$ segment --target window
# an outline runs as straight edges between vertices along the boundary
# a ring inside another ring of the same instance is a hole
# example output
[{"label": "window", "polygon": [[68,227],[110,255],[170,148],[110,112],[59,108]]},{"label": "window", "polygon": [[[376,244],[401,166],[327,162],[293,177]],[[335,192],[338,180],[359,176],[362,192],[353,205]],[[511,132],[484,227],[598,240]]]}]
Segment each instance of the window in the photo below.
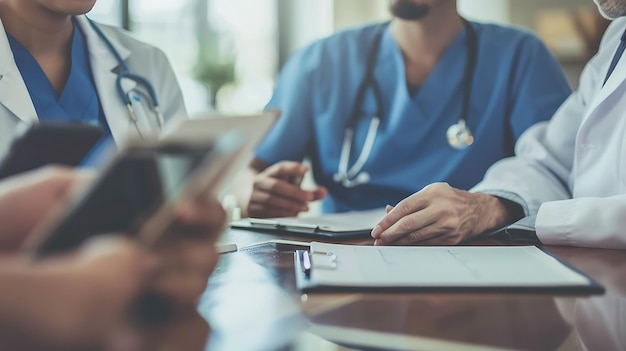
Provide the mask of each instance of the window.
[{"label": "window", "polygon": [[[261,110],[270,98],[277,69],[277,37],[276,0],[132,0],[128,2],[130,29],[137,38],[158,47],[166,53],[178,77],[189,113],[193,115],[211,108],[230,113],[247,113]],[[107,24],[120,25],[125,1],[99,1],[90,14],[91,18]]]}]

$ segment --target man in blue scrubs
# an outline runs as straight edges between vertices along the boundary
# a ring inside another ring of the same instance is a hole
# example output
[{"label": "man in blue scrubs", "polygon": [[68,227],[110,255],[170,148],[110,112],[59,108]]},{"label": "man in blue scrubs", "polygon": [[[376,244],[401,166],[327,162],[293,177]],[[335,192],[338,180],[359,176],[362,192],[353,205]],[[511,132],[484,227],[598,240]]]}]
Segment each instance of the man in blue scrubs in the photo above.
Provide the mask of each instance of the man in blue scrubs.
[{"label": "man in blue scrubs", "polygon": [[[323,213],[375,208],[394,204],[430,183],[443,181],[462,189],[468,189],[479,181],[488,167],[496,161],[513,155],[516,139],[531,125],[549,118],[569,94],[570,89],[556,60],[536,37],[526,31],[494,25],[466,22],[458,14],[455,0],[391,0],[390,5],[394,18],[389,25],[376,24],[348,30],[319,41],[296,53],[283,69],[268,108],[283,110],[283,115],[258,149],[251,165],[256,174],[247,214],[254,217],[294,216],[308,209],[309,202],[323,199]],[[301,189],[297,184],[308,168],[301,163],[304,158],[310,158],[314,177],[319,187],[311,191]],[[463,121],[473,136],[462,135],[464,145],[453,144],[449,134],[451,126],[458,126]],[[357,115],[353,137],[345,135],[352,116]],[[363,99],[358,99],[359,89],[364,89]],[[363,84],[369,70],[372,78]],[[379,117],[379,124],[373,123],[374,117]]]}]

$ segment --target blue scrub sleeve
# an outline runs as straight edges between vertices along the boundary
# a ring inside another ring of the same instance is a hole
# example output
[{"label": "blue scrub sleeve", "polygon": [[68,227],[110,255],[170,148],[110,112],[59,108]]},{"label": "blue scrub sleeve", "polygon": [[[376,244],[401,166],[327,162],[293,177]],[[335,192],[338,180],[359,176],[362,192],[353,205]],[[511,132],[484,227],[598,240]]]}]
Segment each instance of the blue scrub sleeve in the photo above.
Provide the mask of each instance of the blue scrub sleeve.
[{"label": "blue scrub sleeve", "polygon": [[287,62],[280,75],[272,98],[266,109],[277,109],[283,111],[276,124],[256,150],[255,157],[270,165],[283,160],[302,161],[313,142],[314,136],[313,117],[315,113],[313,92],[315,91],[316,80],[312,73],[316,66],[320,64],[318,56],[311,53],[312,49],[308,48],[297,53]]},{"label": "blue scrub sleeve", "polygon": [[515,75],[512,80],[514,84],[510,98],[510,124],[514,140],[518,139],[522,133],[537,122],[549,120],[560,106],[571,93],[571,89],[556,58],[552,55],[539,39],[533,36],[528,36],[518,52],[520,62],[516,67]]}]

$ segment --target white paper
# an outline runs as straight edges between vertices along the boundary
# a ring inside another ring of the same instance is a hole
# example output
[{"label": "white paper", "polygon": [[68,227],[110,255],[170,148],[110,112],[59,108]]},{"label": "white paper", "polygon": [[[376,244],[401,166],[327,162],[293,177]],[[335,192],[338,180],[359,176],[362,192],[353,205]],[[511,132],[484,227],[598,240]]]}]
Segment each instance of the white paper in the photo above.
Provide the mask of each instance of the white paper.
[{"label": "white paper", "polygon": [[[311,279],[314,284],[340,286],[371,287],[512,287],[537,287],[584,286],[591,283],[586,277],[569,268],[550,255],[533,246],[497,247],[480,247],[476,246],[462,247],[455,246],[445,247],[382,247],[328,244],[313,242],[311,246],[311,258],[312,262]],[[328,259],[332,254],[337,267],[329,270]]]}]

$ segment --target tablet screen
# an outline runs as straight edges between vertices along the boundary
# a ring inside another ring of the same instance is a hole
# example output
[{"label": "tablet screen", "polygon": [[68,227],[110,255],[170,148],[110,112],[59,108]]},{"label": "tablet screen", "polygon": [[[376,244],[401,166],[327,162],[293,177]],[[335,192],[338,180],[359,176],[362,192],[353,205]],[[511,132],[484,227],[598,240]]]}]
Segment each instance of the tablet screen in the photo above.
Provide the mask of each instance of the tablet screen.
[{"label": "tablet screen", "polygon": [[170,145],[154,147],[137,147],[126,150],[109,166],[87,191],[69,204],[68,208],[54,227],[36,247],[35,255],[40,257],[73,249],[92,236],[107,233],[135,233],[144,220],[166,200],[177,195],[188,177],[202,162],[212,149],[211,145]]}]

